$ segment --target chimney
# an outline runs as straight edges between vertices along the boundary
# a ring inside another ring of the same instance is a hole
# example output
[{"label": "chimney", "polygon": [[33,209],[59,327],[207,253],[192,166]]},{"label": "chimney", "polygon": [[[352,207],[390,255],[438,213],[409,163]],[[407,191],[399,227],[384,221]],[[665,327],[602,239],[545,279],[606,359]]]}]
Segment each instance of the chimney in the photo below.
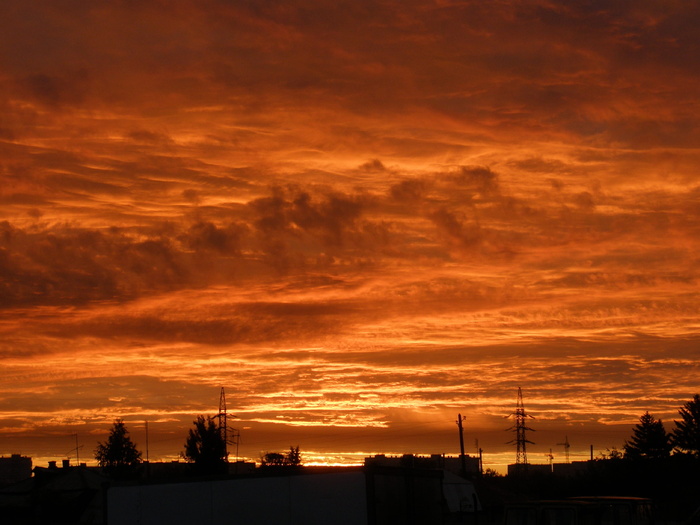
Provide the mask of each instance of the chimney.
[{"label": "chimney", "polygon": [[49,469],[55,469],[57,468],[56,461],[48,461]]},{"label": "chimney", "polygon": [[66,459],[62,460],[62,466],[64,469],[69,468],[70,468],[70,461],[69,459]]}]

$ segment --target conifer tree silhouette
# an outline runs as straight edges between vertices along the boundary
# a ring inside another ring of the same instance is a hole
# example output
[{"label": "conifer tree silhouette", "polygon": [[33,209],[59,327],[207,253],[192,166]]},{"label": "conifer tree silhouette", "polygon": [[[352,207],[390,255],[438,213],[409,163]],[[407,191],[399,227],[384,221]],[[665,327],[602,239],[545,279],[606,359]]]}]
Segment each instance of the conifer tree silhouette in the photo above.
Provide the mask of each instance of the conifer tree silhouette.
[{"label": "conifer tree silhouette", "polygon": [[700,394],[695,394],[693,398],[684,404],[678,411],[681,417],[681,421],[674,421],[676,427],[672,433],[672,443],[675,448],[683,452],[688,453],[696,457],[700,457]]},{"label": "conifer tree silhouette", "polygon": [[632,459],[656,459],[668,457],[672,448],[669,435],[666,431],[661,420],[656,420],[648,411],[640,417],[639,423],[633,429],[633,435],[630,440],[625,442],[624,447],[625,458]]},{"label": "conifer tree silhouette", "polygon": [[98,446],[95,450],[95,457],[99,466],[104,468],[110,475],[120,476],[129,473],[134,467],[140,463],[142,454],[136,447],[136,445],[131,439],[124,423],[121,419],[116,419],[106,442],[98,442]]}]

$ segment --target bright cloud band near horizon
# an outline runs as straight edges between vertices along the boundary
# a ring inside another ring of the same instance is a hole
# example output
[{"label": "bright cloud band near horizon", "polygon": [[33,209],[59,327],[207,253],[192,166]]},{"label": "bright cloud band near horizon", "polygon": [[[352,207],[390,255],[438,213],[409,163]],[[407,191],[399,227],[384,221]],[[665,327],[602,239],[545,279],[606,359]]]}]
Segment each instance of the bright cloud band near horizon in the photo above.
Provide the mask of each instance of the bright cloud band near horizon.
[{"label": "bright cloud band near horizon", "polygon": [[678,408],[700,390],[700,316],[698,287],[700,243],[700,5],[692,2],[428,1],[75,1],[29,2],[10,0],[0,5],[0,178],[0,452],[61,458],[80,434],[87,456],[118,416],[136,433],[149,420],[154,458],[177,456],[194,416],[215,413],[222,385],[241,432],[241,457],[295,445],[330,461],[363,453],[457,453],[457,413],[467,416],[466,433],[489,454],[509,454],[508,416],[521,386],[527,410],[537,418],[533,461],[568,436],[574,453],[622,445],[640,415],[647,410],[671,427]]}]

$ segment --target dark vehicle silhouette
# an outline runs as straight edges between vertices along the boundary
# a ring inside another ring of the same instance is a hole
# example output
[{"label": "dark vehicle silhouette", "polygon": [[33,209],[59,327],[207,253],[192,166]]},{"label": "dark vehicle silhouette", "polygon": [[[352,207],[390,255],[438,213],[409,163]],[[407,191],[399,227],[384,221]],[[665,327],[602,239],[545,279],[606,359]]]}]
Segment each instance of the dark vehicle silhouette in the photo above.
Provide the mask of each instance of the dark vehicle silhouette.
[{"label": "dark vehicle silhouette", "polygon": [[510,505],[506,508],[504,525],[653,525],[652,503],[649,499],[641,498],[615,497],[577,497],[559,500],[543,500]]}]

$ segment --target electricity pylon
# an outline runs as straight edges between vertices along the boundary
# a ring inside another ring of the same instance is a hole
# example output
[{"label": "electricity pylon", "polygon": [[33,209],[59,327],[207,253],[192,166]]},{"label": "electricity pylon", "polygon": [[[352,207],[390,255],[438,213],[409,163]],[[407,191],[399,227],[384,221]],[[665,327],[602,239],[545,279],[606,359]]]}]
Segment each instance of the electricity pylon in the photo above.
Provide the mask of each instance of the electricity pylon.
[{"label": "electricity pylon", "polygon": [[[227,419],[228,417],[226,404],[225,391],[224,387],[221,387],[219,406],[219,412],[215,417],[219,419],[219,430],[224,447],[225,455],[225,460],[227,463],[229,458],[228,447],[229,444],[236,444],[236,460],[238,457],[238,447],[240,436],[238,429],[230,428],[228,425]],[[233,439],[229,440],[229,430],[231,431]],[[233,414],[232,417],[236,417]]]},{"label": "electricity pylon", "polygon": [[221,434],[221,438],[224,444],[225,457],[225,461],[228,462],[228,443],[227,432],[228,428],[227,421],[227,412],[225,395],[225,391],[224,387],[221,387],[219,406],[219,412],[217,416],[219,419],[219,430]]},{"label": "electricity pylon", "polygon": [[524,407],[521,388],[519,386],[515,412],[511,414],[515,420],[515,425],[507,430],[514,432],[516,437],[507,444],[516,444],[516,465],[527,465],[526,443],[534,444],[533,442],[526,439],[526,431],[535,431],[526,425],[527,418],[535,419],[534,417],[526,413]]}]

